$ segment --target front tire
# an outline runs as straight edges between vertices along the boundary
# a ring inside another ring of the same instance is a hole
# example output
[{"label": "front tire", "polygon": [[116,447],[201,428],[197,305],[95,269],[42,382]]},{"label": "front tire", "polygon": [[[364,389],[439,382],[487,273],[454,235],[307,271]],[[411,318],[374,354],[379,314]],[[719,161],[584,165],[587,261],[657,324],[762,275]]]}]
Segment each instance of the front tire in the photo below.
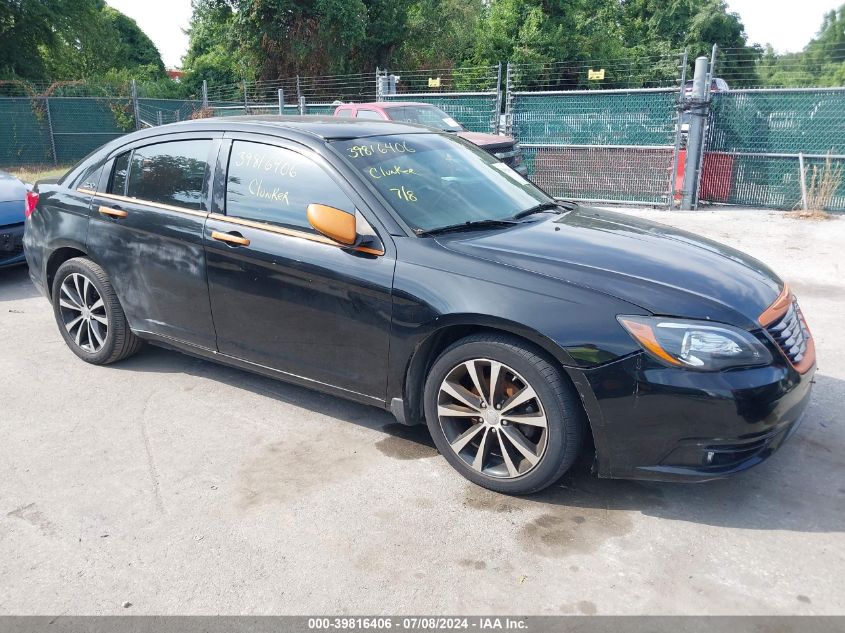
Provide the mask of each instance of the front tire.
[{"label": "front tire", "polygon": [[426,380],[424,402],[427,425],[440,452],[465,478],[483,487],[506,494],[529,494],[550,486],[567,471],[579,455],[586,426],[586,418],[575,390],[561,372],[530,346],[511,336],[483,334],[470,336],[455,343],[444,351],[434,363]]},{"label": "front tire", "polygon": [[52,301],[56,320],[63,338],[72,351],[84,361],[98,365],[104,365],[124,359],[134,354],[140,349],[142,341],[130,331],[125,315],[107,275],[100,266],[87,258],[79,257],[64,262],[57,271],[52,286]]}]

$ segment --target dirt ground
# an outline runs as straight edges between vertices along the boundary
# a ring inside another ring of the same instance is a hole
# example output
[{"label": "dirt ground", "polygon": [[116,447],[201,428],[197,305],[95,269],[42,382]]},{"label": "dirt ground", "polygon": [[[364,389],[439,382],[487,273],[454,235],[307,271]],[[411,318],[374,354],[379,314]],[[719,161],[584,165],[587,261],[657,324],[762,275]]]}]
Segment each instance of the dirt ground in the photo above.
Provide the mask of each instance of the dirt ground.
[{"label": "dirt ground", "polygon": [[114,367],[93,367],[78,360],[63,344],[49,307],[20,268],[0,271],[0,609],[1,614],[782,614],[845,614],[845,426],[845,340],[841,331],[845,300],[845,220],[801,221],[765,211],[705,211],[687,213],[647,210],[634,213],[729,243],[773,266],[796,290],[816,339],[820,368],[807,418],[793,438],[770,461],[736,478],[698,485],[648,484],[595,479],[584,467],[571,472],[556,487],[531,498],[512,498],[489,493],[461,479],[437,454],[424,429],[399,427],[387,413],[153,347]]}]

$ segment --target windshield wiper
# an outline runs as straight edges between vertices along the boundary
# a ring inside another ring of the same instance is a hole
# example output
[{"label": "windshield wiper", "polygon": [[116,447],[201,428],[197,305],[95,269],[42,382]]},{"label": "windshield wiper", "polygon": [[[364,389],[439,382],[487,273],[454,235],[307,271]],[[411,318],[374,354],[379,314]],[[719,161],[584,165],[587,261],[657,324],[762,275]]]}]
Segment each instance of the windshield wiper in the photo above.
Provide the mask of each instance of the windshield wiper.
[{"label": "windshield wiper", "polygon": [[513,219],[520,219],[528,216],[546,211],[558,209],[557,213],[563,213],[565,209],[559,202],[545,202],[529,208],[518,213],[513,216]]},{"label": "windshield wiper", "polygon": [[484,220],[470,221],[436,228],[427,230],[422,230],[418,229],[415,231],[418,236],[427,236],[461,231],[488,228],[505,227],[519,224],[513,220],[503,219],[486,219]]}]

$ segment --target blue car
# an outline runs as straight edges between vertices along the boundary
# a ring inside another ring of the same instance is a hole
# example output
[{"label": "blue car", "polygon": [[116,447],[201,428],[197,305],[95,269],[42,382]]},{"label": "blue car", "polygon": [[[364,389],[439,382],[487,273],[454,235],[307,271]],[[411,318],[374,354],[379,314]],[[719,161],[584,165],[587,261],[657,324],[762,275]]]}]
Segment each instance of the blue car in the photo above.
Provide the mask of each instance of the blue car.
[{"label": "blue car", "polygon": [[23,244],[24,225],[27,193],[27,186],[18,179],[10,174],[0,171],[0,268],[24,263]]}]

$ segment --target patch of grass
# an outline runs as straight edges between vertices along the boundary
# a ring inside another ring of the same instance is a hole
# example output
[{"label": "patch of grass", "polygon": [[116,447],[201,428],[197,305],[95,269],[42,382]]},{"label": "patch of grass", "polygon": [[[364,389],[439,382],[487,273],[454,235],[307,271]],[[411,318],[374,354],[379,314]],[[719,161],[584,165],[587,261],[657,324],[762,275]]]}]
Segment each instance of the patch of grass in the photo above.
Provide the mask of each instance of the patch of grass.
[{"label": "patch of grass", "polygon": [[834,164],[829,153],[823,166],[813,165],[811,169],[805,168],[804,176],[807,183],[807,209],[800,211],[794,216],[799,219],[824,220],[832,217],[825,209],[829,207],[841,184],[843,173],[842,164]]},{"label": "patch of grass", "polygon": [[5,167],[0,169],[12,174],[24,182],[34,183],[38,180],[46,178],[57,178],[63,175],[70,167],[70,165],[61,166],[49,165],[28,165],[30,166],[12,167]]}]

